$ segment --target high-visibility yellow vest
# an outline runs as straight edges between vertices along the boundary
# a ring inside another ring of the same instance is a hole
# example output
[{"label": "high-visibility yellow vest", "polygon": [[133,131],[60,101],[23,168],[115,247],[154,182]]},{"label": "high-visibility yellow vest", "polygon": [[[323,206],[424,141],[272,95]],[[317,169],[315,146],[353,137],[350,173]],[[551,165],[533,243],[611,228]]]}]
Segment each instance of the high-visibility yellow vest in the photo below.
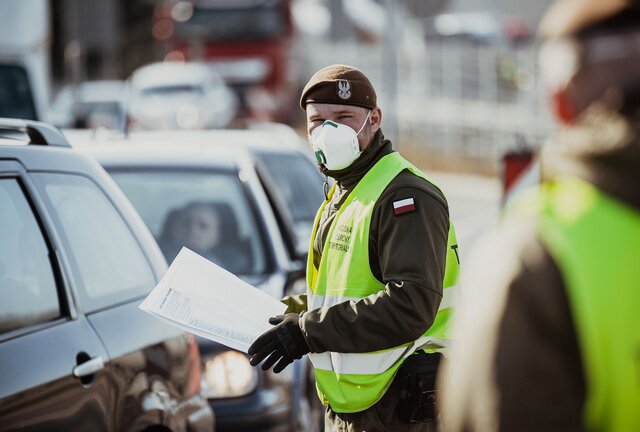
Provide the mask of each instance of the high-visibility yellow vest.
[{"label": "high-visibility yellow vest", "polygon": [[539,215],[539,228],[541,239],[560,268],[564,280],[575,325],[585,371],[587,394],[584,414],[587,427],[593,431],[640,431],[640,212],[604,194],[587,182],[573,177],[566,177],[543,185],[537,197],[536,210]]},{"label": "high-visibility yellow vest", "polygon": [[[318,269],[313,265],[313,243],[324,206],[328,203],[335,190],[335,184],[329,195],[329,199],[320,207],[315,220],[307,266],[308,298],[308,310],[330,306],[346,301],[357,301],[383,290],[386,286],[375,278],[371,271],[369,261],[369,230],[374,206],[387,185],[401,172],[406,169],[418,176],[426,179],[423,173],[396,153],[391,153],[376,163],[360,181],[346,199],[337,213],[328,233],[321,260]],[[336,412],[358,412],[369,408],[381,398],[391,383],[397,370],[404,360],[418,348],[437,349],[446,346],[450,318],[459,270],[458,253],[454,227],[450,222],[446,261],[443,299],[433,324],[423,336],[414,342],[370,353],[347,353],[329,352],[308,354],[314,366],[319,398]]]}]

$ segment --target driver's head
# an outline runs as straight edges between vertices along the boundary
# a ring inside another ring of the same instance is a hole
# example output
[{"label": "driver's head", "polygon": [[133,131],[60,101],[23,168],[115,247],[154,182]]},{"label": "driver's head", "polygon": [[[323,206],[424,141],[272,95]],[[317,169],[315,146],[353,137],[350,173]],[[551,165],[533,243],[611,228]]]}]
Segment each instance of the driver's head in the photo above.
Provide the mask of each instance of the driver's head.
[{"label": "driver's head", "polygon": [[221,218],[214,206],[207,203],[195,202],[190,204],[183,209],[176,227],[174,231],[174,239],[179,241],[186,247],[200,253],[205,253],[218,246],[222,239],[221,224]]},{"label": "driver's head", "polygon": [[600,104],[628,116],[635,116],[640,106],[640,12],[636,3],[624,0],[559,0],[549,8],[540,25],[540,31],[543,41],[540,52],[540,65],[556,119],[563,124],[571,124],[579,120],[586,110],[595,104]]}]

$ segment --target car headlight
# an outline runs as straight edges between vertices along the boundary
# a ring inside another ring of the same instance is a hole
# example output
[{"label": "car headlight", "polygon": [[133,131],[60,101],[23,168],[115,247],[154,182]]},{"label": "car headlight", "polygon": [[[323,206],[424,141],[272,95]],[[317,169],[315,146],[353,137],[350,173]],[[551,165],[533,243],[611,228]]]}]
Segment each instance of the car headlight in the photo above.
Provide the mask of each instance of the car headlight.
[{"label": "car headlight", "polygon": [[205,397],[210,398],[215,398],[238,397],[251,393],[256,387],[258,382],[258,374],[256,369],[250,365],[249,360],[245,354],[235,351],[225,351],[208,358],[204,363],[202,378],[202,392]]}]

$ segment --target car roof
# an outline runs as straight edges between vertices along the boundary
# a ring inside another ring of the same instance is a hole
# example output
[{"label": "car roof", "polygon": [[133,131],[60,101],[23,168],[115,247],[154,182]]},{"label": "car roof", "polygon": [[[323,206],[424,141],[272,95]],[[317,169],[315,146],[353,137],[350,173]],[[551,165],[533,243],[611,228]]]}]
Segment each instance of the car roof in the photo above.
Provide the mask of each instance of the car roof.
[{"label": "car roof", "polygon": [[[128,85],[125,81],[119,80],[97,80],[95,81],[86,81],[76,85],[70,84],[64,87],[56,94],[56,98],[69,98],[71,103],[76,96],[78,102],[122,101],[125,101],[128,95]],[[77,90],[77,95],[72,93]]]},{"label": "car roof", "polygon": [[17,161],[28,171],[53,171],[77,173],[90,175],[96,172],[97,164],[91,159],[73,152],[65,137],[61,135],[57,129],[50,125],[41,122],[16,119],[0,119],[0,161]]},{"label": "car roof", "polygon": [[133,132],[126,136],[110,133],[100,135],[90,131],[68,130],[64,132],[72,145],[80,151],[96,157],[103,165],[111,167],[126,165],[149,166],[173,166],[187,164],[191,166],[207,166],[232,167],[237,166],[237,161],[249,152],[258,151],[283,152],[300,152],[301,146],[290,143],[291,137],[283,136],[280,129],[268,130],[259,129],[253,130],[233,130],[143,131]]},{"label": "car roof", "polygon": [[111,143],[97,142],[86,145],[75,145],[76,150],[94,157],[106,168],[131,167],[180,167],[185,166],[230,169],[237,168],[241,150],[237,149],[229,149],[197,143],[188,143],[151,141],[123,142]]},{"label": "car roof", "polygon": [[68,148],[55,147],[35,145],[10,145],[0,144],[0,161],[5,160],[16,160],[28,171],[54,171],[74,173],[88,175],[95,173],[96,167],[91,159]]},{"label": "car roof", "polygon": [[134,88],[146,88],[159,86],[176,85],[197,85],[206,82],[212,82],[221,81],[217,73],[213,67],[204,63],[192,62],[185,63],[181,62],[158,62],[143,66],[134,71],[129,79]]},{"label": "car roof", "polygon": [[281,151],[310,151],[310,148],[305,140],[291,127],[287,125],[278,123],[262,122],[264,123],[256,123],[249,126],[249,130],[256,131],[260,131],[271,136],[273,138],[253,142],[249,147],[253,149]]}]

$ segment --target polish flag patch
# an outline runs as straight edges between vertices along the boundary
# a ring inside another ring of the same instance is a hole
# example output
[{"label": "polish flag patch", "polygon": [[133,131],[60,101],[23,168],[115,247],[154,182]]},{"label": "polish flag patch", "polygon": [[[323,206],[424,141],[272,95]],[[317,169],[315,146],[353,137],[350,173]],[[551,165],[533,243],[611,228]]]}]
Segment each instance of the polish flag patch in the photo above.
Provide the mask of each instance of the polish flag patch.
[{"label": "polish flag patch", "polygon": [[397,201],[393,202],[394,212],[395,215],[400,215],[406,213],[415,211],[415,204],[413,198],[407,198]]}]

